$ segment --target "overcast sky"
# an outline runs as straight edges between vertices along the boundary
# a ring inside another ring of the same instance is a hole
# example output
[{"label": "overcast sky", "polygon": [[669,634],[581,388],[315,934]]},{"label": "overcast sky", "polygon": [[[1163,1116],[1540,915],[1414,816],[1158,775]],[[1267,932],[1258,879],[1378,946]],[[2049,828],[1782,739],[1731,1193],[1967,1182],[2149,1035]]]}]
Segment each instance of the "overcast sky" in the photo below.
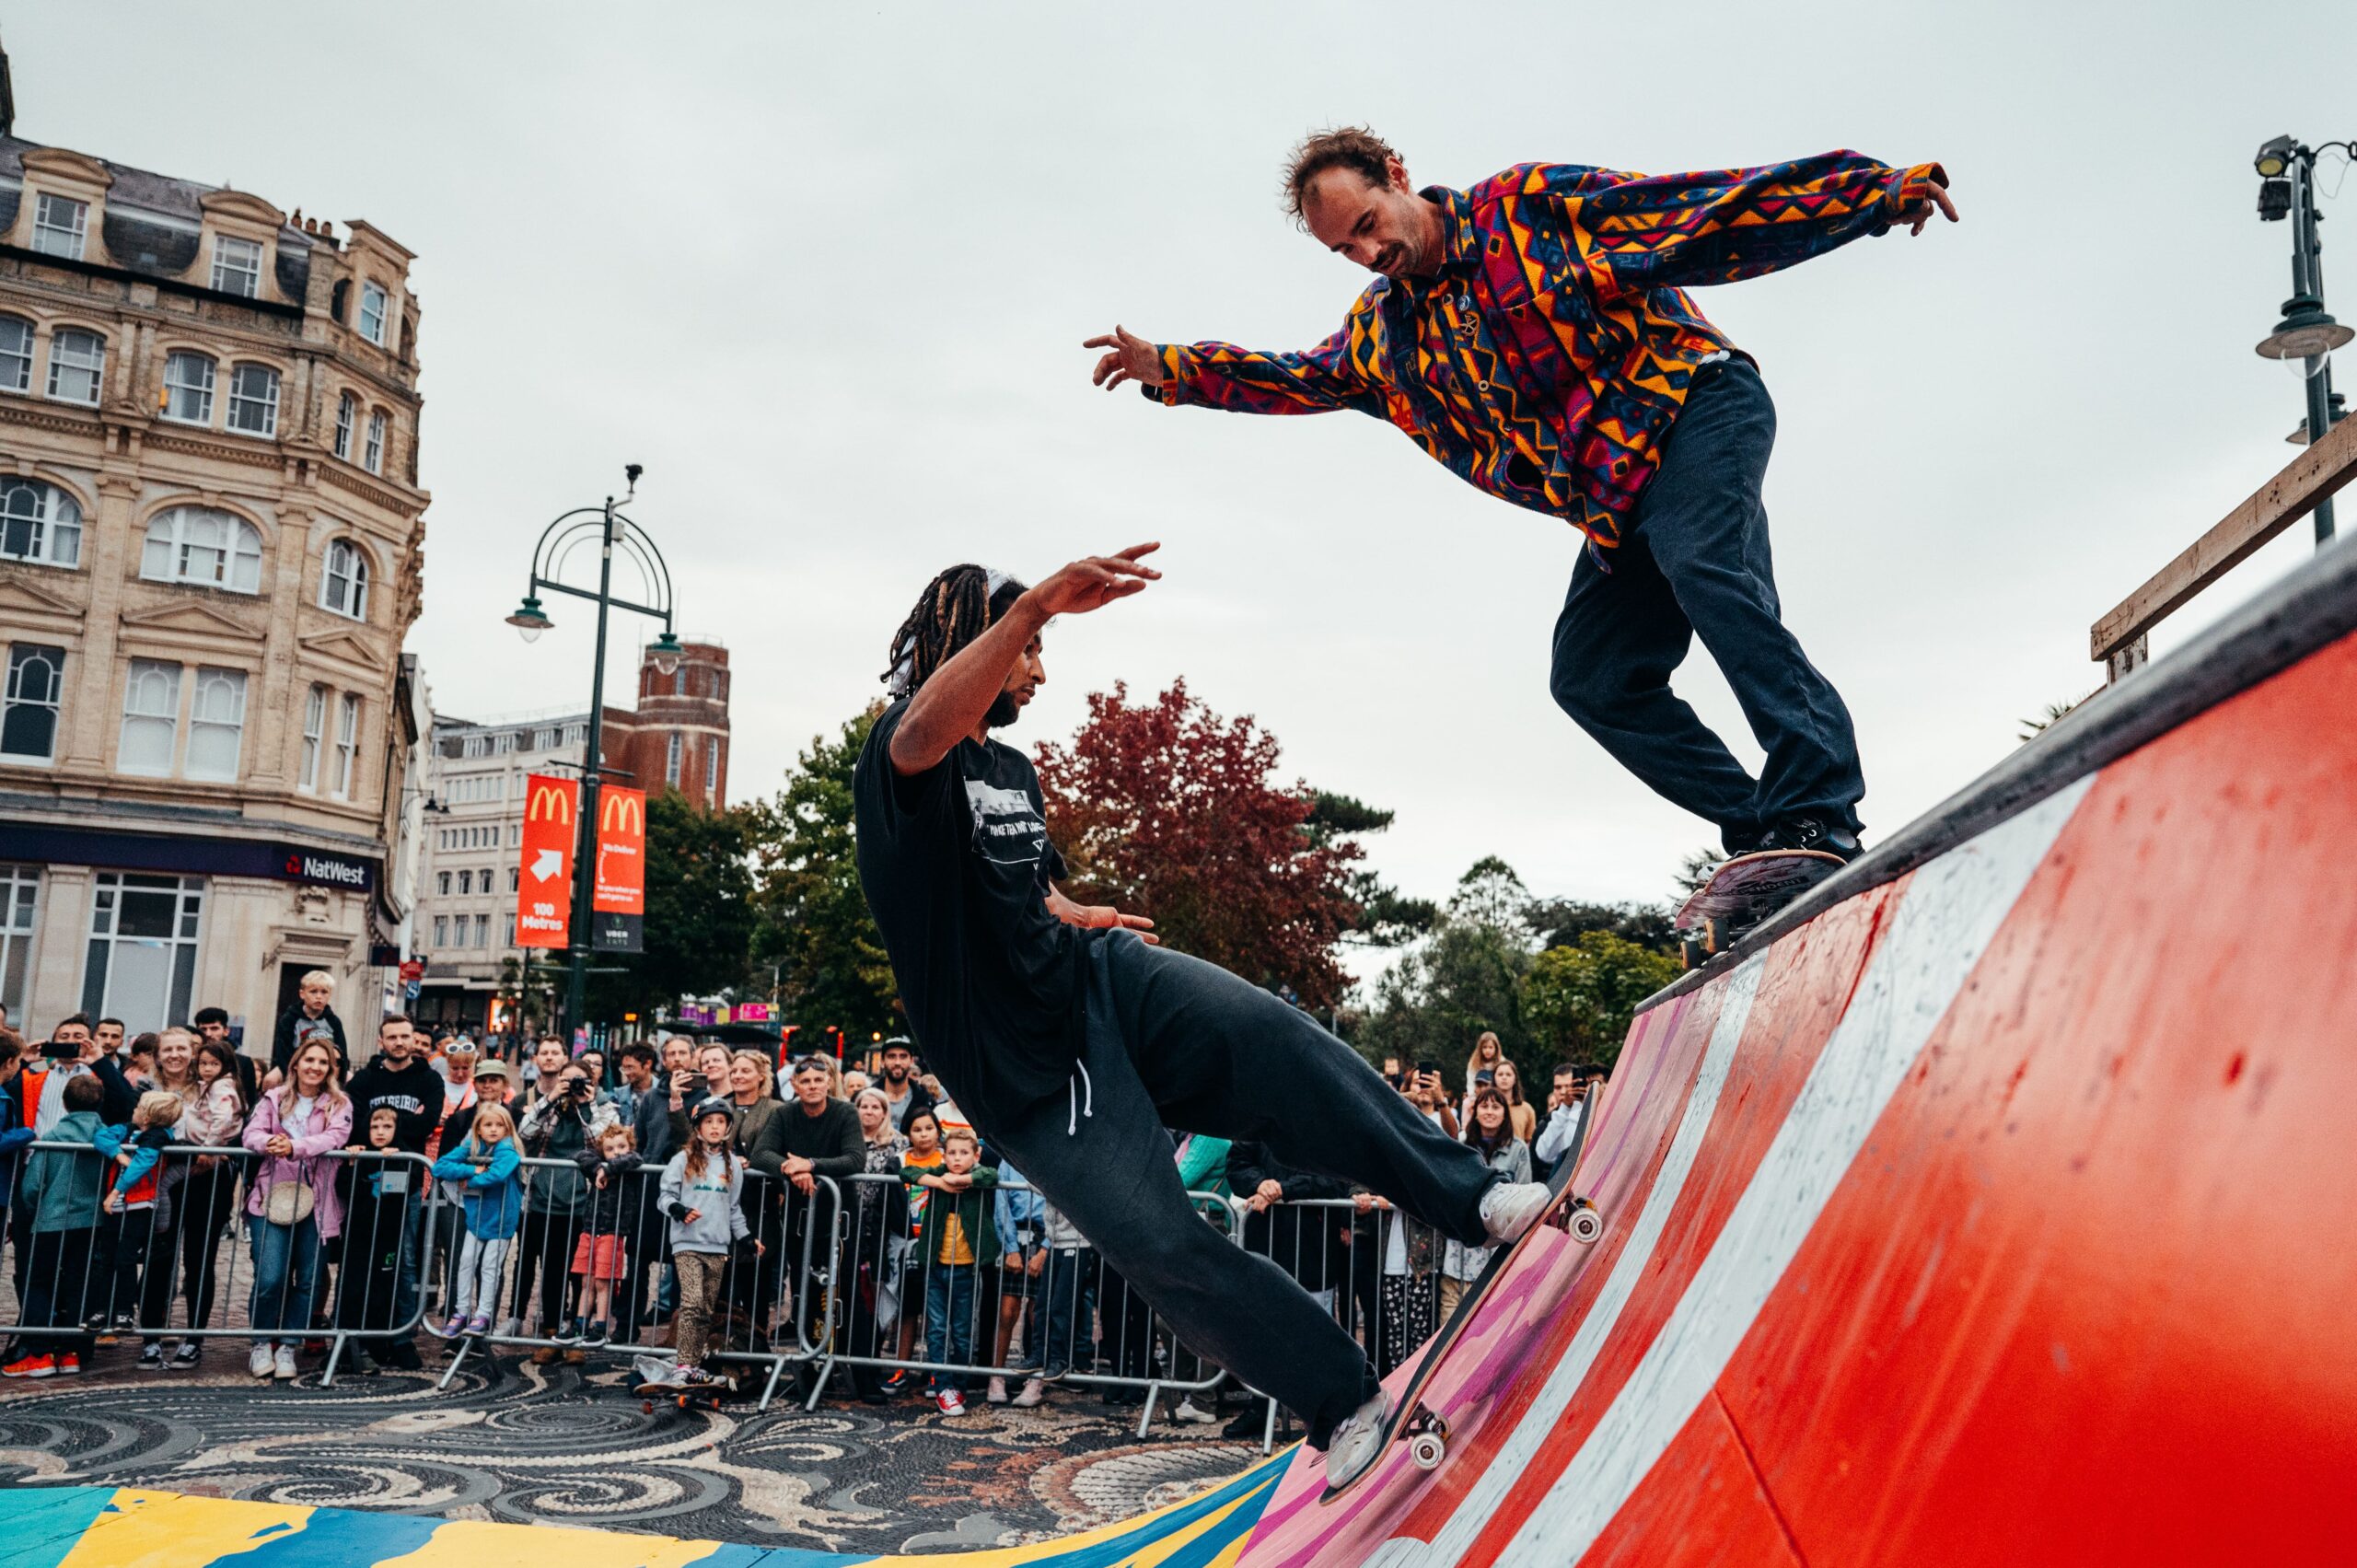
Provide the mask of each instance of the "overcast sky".
[{"label": "overcast sky", "polygon": [[[637,512],[672,562],[684,630],[724,637],[735,669],[733,794],[769,794],[799,749],[873,696],[886,640],[927,576],[961,558],[1039,575],[1073,555],[1160,539],[1165,584],[1051,635],[1049,687],[1020,736],[1062,736],[1115,678],[1149,691],[1180,673],[1217,710],[1253,713],[1284,742],[1287,771],[1399,811],[1373,860],[1409,891],[1442,894],[1477,856],[1502,854],[1542,893],[1655,899],[1709,830],[1632,783],[1550,703],[1548,634],[1575,554],[1569,528],[1480,495],[1373,419],[1251,420],[1093,393],[1080,339],[1118,320],[1150,337],[1304,347],[1331,331],[1365,276],[1290,228],[1275,203],[1279,160],[1306,127],[1365,121],[1399,145],[1418,180],[1462,186],[1518,160],[1552,158],[1653,172],[1761,162],[1845,145],[1891,162],[1945,160],[1964,223],[1854,245],[1778,276],[1701,293],[1702,308],[1760,361],[1782,422],[1767,491],[1786,617],[1854,709],[1867,766],[1869,837],[1889,832],[2007,752],[2021,716],[2092,689],[2088,623],[2290,458],[2298,379],[2252,354],[2288,291],[2288,227],[2257,221],[2251,153],[2270,134],[2357,134],[2357,12],[2316,6],[2268,21],[2218,4],[1895,6],[900,5],[103,5],[52,0],[6,15],[21,135],[378,226],[418,253],[428,521],[424,616],[411,633],[441,710],[470,715],[586,702],[589,631],[578,608],[529,649],[505,626],[540,528],[646,465]],[[2158,638],[2160,651],[2307,553],[2305,524]],[[1706,656],[1678,683],[1749,762],[1758,755]],[[2357,251],[2327,256],[2344,317],[2357,316]],[[2357,217],[2357,185],[2326,213]]]}]

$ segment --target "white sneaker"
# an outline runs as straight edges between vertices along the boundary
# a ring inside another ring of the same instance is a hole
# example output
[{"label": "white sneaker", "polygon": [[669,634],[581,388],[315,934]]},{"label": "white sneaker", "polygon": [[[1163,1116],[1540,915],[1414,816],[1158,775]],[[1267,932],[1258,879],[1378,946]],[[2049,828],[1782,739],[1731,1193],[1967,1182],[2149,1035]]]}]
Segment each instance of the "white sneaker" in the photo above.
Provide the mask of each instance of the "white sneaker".
[{"label": "white sneaker", "polygon": [[1010,1401],[1006,1379],[1003,1376],[993,1376],[989,1379],[986,1395],[987,1402],[995,1405],[1004,1405]]},{"label": "white sneaker", "polygon": [[250,1372],[254,1377],[267,1378],[273,1375],[273,1346],[267,1342],[259,1342],[254,1345],[250,1357]]},{"label": "white sneaker", "polygon": [[1193,1404],[1190,1398],[1183,1398],[1173,1412],[1174,1419],[1179,1422],[1199,1424],[1215,1424],[1218,1419],[1213,1414],[1205,1411]]},{"label": "white sneaker", "polygon": [[1010,1402],[1014,1407],[1028,1408],[1035,1407],[1041,1403],[1044,1396],[1044,1383],[1042,1378],[1035,1376],[1028,1378]]},{"label": "white sneaker", "polygon": [[281,1342],[276,1348],[272,1376],[278,1380],[293,1380],[298,1376],[294,1348],[291,1344]]},{"label": "white sneaker", "polygon": [[1518,1240],[1538,1219],[1553,1196],[1544,1182],[1500,1182],[1492,1184],[1481,1199],[1479,1213],[1492,1243],[1510,1243]]},{"label": "white sneaker", "polygon": [[1380,1456],[1389,1407],[1388,1394],[1380,1391],[1336,1427],[1329,1440],[1325,1460],[1327,1487],[1338,1490],[1358,1478]]}]

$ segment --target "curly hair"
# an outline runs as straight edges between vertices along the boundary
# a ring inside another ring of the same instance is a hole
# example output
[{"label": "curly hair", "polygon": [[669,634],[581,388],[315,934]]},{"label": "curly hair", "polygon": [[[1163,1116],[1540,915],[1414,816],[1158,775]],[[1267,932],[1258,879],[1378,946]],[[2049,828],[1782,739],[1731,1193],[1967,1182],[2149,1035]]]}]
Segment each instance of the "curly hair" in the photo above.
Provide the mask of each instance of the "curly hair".
[{"label": "curly hair", "polygon": [[1026,584],[1009,577],[992,593],[988,570],[974,563],[963,563],[943,570],[928,585],[890,641],[887,669],[879,679],[894,683],[906,667],[905,688],[896,685],[894,695],[912,693],[951,657],[982,633],[1026,590]]},{"label": "curly hair", "polygon": [[1371,186],[1384,186],[1388,180],[1388,163],[1399,157],[1396,150],[1366,126],[1341,126],[1312,132],[1292,150],[1283,176],[1283,204],[1287,215],[1298,225],[1304,225],[1303,199],[1312,180],[1329,168],[1341,168],[1356,173]]}]

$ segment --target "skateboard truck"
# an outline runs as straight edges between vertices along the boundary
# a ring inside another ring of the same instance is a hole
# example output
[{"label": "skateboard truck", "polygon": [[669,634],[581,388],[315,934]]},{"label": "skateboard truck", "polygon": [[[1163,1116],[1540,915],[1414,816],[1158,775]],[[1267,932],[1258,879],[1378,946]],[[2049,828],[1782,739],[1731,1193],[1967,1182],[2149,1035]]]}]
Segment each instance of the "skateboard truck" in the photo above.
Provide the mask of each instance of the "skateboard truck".
[{"label": "skateboard truck", "polygon": [[1446,1420],[1420,1403],[1400,1430],[1411,1458],[1420,1469],[1430,1471],[1438,1468],[1446,1459],[1448,1428]]}]

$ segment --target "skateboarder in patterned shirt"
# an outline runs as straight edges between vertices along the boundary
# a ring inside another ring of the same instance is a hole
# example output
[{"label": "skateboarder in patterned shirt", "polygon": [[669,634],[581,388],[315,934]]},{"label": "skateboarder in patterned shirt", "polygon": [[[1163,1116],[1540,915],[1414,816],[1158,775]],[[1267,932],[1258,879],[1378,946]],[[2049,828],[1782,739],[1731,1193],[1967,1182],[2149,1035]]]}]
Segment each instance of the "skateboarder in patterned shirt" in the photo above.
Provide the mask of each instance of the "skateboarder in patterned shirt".
[{"label": "skateboarder in patterned shirt", "polygon": [[[1364,1350],[1274,1262],[1237,1249],[1193,1212],[1163,1129],[1263,1143],[1283,1161],[1364,1185],[1447,1236],[1474,1246],[1519,1238],[1548,1206],[1545,1184],[1508,1182],[1412,1109],[1368,1064],[1307,1015],[1215,966],[1154,946],[1151,919],[1065,898],[1063,861],[1048,837],[1038,779],[1029,761],[990,733],[1015,722],[1044,679],[1039,637],[1051,616],[1095,610],[1156,580],[1148,545],[1070,563],[1033,588],[975,565],[953,566],[931,582],[890,644],[894,702],[877,722],[856,764],[854,788],[859,871],[919,1047],[978,1131],[1144,1295],[1180,1342],[1303,1416],[1334,1485],[1351,1481],[1380,1453],[1387,1408]],[[1290,1085],[1281,1097],[1257,1092],[1271,1079]]]},{"label": "skateboarder in patterned shirt", "polygon": [[[1315,134],[1295,151],[1284,181],[1289,211],[1318,242],[1380,275],[1357,299],[1341,330],[1306,353],[1261,353],[1218,343],[1153,344],[1119,327],[1086,343],[1103,350],[1093,378],[1108,389],[1134,381],[1151,401],[1263,414],[1353,410],[1390,421],[1459,477],[1503,500],[1566,519],[1586,535],[1553,634],[1551,693],[1566,712],[1651,789],[1716,825],[1728,853],[1803,849],[1857,854],[1864,782],[1849,712],[1782,621],[1760,489],[1776,416],[1753,361],[1701,315],[1683,287],[1755,277],[1903,224],[1918,234],[1934,212],[1956,218],[1940,165],[1893,168],[1845,151],[1760,168],[1650,178],[1573,165],[1522,164],[1465,190],[1412,187],[1399,154],[1366,129]],[[1667,683],[1697,634],[1724,671],[1767,759],[1756,781]]]}]

